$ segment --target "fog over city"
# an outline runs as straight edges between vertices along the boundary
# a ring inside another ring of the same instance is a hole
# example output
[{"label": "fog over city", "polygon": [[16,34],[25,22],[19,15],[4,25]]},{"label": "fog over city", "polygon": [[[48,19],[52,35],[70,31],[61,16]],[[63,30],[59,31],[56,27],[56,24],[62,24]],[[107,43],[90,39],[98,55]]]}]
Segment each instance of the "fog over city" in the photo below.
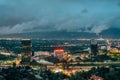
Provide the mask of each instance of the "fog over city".
[{"label": "fog over city", "polygon": [[120,5],[120,1],[118,0],[102,0],[98,2],[98,0],[0,0],[0,34],[20,33],[35,32],[55,31],[62,31],[62,30],[70,32],[82,32],[80,31],[88,32],[99,33],[104,30],[111,28],[120,28]]}]

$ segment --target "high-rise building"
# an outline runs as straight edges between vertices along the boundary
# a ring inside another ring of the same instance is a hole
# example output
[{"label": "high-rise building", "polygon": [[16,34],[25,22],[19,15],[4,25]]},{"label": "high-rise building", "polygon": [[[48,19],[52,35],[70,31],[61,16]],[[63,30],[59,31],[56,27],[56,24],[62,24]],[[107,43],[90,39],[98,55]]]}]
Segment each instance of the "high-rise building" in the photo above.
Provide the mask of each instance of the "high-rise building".
[{"label": "high-rise building", "polygon": [[120,41],[117,42],[117,46],[120,50]]},{"label": "high-rise building", "polygon": [[106,40],[107,44],[107,50],[109,51],[111,48],[111,44],[109,40],[108,39]]},{"label": "high-rise building", "polygon": [[21,41],[21,45],[22,45],[21,49],[22,59],[22,64],[27,65],[29,65],[31,60],[32,50],[32,44],[30,39],[25,39]]},{"label": "high-rise building", "polygon": [[91,42],[91,56],[95,57],[98,53],[98,45],[96,40],[94,39],[92,39]]}]

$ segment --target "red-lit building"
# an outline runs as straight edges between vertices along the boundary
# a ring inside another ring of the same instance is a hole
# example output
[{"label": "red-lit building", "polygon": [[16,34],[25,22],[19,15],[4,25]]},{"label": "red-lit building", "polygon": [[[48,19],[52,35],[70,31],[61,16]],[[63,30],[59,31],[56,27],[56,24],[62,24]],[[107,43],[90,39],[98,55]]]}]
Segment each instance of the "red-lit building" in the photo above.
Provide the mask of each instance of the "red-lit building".
[{"label": "red-lit building", "polygon": [[54,57],[57,57],[59,59],[63,59],[63,56],[65,52],[63,48],[56,48],[54,51]]}]

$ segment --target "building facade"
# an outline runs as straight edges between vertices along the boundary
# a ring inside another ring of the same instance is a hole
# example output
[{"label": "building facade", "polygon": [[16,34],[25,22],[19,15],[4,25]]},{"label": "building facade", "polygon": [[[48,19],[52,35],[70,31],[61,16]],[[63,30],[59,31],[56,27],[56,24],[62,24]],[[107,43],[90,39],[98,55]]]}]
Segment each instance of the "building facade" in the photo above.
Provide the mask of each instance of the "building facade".
[{"label": "building facade", "polygon": [[32,43],[30,39],[26,40],[22,40],[21,43],[21,48],[22,60],[21,59],[22,62],[21,63],[25,65],[29,65],[31,60],[32,48]]},{"label": "building facade", "polygon": [[92,39],[91,42],[91,46],[90,44],[91,50],[91,57],[95,57],[98,53],[98,45],[96,40]]}]

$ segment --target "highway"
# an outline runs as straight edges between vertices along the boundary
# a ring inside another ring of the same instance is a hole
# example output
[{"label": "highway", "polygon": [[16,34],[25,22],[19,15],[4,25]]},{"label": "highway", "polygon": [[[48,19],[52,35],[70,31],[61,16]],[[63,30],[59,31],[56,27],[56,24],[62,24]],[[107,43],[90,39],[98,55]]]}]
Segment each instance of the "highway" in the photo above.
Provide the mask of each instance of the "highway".
[{"label": "highway", "polygon": [[[69,66],[112,66],[110,65],[115,66],[120,66],[120,62],[71,62],[70,61]],[[12,64],[1,64],[0,67],[7,67],[12,66]],[[62,63],[58,63],[57,65],[62,65]],[[21,65],[20,64],[20,66],[21,66]],[[53,66],[54,66],[54,65],[53,64]]]},{"label": "highway", "polygon": [[[120,66],[120,62],[70,62],[69,65],[76,66],[109,66],[113,65],[116,66]],[[63,63],[58,63],[60,65]]]}]

